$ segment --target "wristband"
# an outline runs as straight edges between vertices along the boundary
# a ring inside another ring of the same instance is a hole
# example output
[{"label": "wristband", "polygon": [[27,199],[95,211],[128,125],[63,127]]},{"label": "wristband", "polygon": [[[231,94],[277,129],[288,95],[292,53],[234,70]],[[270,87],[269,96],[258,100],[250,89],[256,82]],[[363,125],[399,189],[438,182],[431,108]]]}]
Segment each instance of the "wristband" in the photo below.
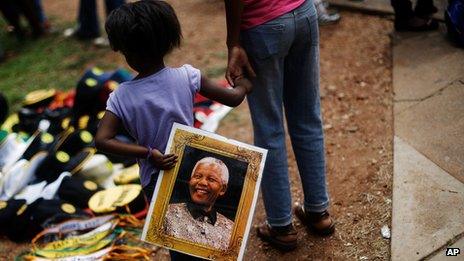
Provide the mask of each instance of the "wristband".
[{"label": "wristband", "polygon": [[147,147],[148,151],[148,152],[145,158],[147,160],[149,160],[152,154],[153,148],[149,147]]}]

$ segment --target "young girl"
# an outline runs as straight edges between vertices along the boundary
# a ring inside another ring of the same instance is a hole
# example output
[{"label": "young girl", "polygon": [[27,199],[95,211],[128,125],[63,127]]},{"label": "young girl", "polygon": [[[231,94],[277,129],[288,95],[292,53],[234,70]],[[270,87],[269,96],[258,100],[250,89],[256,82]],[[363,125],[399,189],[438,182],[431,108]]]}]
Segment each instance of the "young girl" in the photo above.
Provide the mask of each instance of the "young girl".
[{"label": "young girl", "polygon": [[[139,163],[141,183],[146,196],[150,201],[159,170],[173,168],[177,161],[177,156],[172,154],[164,154],[171,128],[174,122],[193,126],[193,104],[194,96],[198,92],[204,96],[229,106],[237,106],[242,102],[246,94],[250,92],[252,87],[248,80],[242,77],[235,80],[233,89],[227,89],[219,86],[202,75],[199,70],[187,65],[177,68],[171,68],[164,65],[164,57],[174,48],[179,46],[182,37],[179,22],[173,9],[170,5],[162,1],[140,1],[123,5],[112,12],[108,17],[106,24],[106,29],[112,50],[122,52],[129,66],[139,73],[134,80],[122,84],[109,97],[105,114],[101,121],[95,140],[97,149],[103,151],[129,157],[136,157]],[[120,142],[114,138],[121,123],[137,141],[137,145]]]}]

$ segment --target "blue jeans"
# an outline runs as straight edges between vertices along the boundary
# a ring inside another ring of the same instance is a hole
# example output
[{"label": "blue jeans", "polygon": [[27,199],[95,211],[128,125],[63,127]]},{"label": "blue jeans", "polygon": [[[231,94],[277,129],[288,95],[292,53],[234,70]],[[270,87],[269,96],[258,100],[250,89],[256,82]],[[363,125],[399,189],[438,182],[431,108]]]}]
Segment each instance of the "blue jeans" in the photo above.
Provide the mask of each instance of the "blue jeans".
[{"label": "blue jeans", "polygon": [[320,109],[319,82],[319,41],[317,15],[313,2],[308,0],[296,9],[266,23],[241,32],[241,42],[249,57],[257,76],[253,81],[254,87],[253,92],[247,96],[253,123],[255,145],[268,149],[268,154],[263,174],[261,186],[264,203],[267,214],[267,221],[272,226],[284,226],[290,224],[292,220],[292,209],[285,138],[283,106],[287,121],[288,129],[296,159],[304,193],[304,206],[306,211],[315,212],[322,212],[328,208],[329,202],[326,185],[325,168],[324,141]]},{"label": "blue jeans", "polygon": [[[99,21],[97,13],[97,7],[96,0],[81,0],[80,3],[78,18],[79,27],[78,28],[77,36],[81,38],[95,38],[100,36],[100,28]],[[105,0],[106,12],[107,15],[113,10],[125,3],[125,0]]]}]

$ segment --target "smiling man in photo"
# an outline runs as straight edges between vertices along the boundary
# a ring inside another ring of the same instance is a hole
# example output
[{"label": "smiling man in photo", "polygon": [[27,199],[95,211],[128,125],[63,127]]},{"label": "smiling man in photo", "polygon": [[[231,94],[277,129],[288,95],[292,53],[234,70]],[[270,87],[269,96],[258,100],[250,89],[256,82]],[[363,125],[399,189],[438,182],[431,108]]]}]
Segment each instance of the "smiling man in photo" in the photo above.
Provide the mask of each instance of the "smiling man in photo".
[{"label": "smiling man in photo", "polygon": [[221,160],[211,157],[205,157],[198,161],[194,167],[188,185],[189,186],[190,200],[185,203],[181,203],[169,204],[164,224],[165,234],[178,238],[187,240],[191,242],[203,244],[215,248],[223,250],[227,249],[229,242],[234,222],[229,219],[215,210],[214,205],[217,199],[226,193],[229,179],[229,172],[227,167]]}]

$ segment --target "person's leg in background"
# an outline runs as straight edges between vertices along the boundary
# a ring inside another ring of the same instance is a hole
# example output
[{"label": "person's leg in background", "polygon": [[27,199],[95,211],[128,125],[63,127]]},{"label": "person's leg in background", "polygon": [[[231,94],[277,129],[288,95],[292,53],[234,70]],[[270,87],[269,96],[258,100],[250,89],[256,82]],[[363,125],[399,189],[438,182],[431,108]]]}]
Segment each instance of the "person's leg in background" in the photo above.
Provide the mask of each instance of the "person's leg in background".
[{"label": "person's leg in background", "polygon": [[329,204],[329,200],[326,183],[324,143],[324,138],[320,108],[319,83],[319,40],[317,16],[313,3],[308,1],[303,5],[294,11],[295,17],[296,34],[291,48],[285,59],[285,66],[283,98],[288,128],[300,175],[304,194],[304,203],[302,207],[296,209],[296,213],[300,218],[305,219],[305,212],[308,216],[313,215],[305,223],[311,227],[315,226],[318,234],[331,234],[334,230],[334,223],[327,211]]},{"label": "person's leg in background", "polygon": [[[125,0],[105,0],[105,3],[106,15],[110,15],[108,14],[113,10],[117,8],[125,3]],[[106,36],[102,37],[101,35],[100,37],[96,38],[93,42],[96,46],[103,47],[109,46],[109,41]]]},{"label": "person's leg in background", "polygon": [[78,17],[78,28],[76,34],[77,37],[83,39],[91,39],[99,37],[100,35],[99,21],[97,13],[97,5],[96,0],[80,0],[79,10]]},{"label": "person's leg in background", "polygon": [[14,33],[18,40],[20,40],[24,39],[25,35],[24,31],[20,24],[20,19],[19,10],[14,0],[1,0],[0,3],[0,10],[2,13],[5,19],[12,28],[13,26]]},{"label": "person's leg in background", "polygon": [[436,30],[438,27],[438,22],[430,18],[431,14],[437,11],[433,5],[433,0],[419,0],[414,12],[412,8],[412,4],[410,0],[391,0],[391,4],[394,10],[395,14],[395,23],[394,21],[395,30],[400,31],[425,31]]},{"label": "person's leg in background", "polygon": [[21,13],[23,13],[27,20],[31,28],[33,37],[37,37],[41,36],[44,32],[44,30],[41,23],[40,22],[39,17],[36,11],[35,5],[33,0],[15,0],[16,3]]},{"label": "person's leg in background", "polygon": [[405,26],[403,25],[407,24],[410,18],[413,17],[414,13],[412,8],[412,4],[410,0],[391,0],[391,4],[394,10],[395,16],[395,20],[394,25],[395,23],[395,28],[399,28]]},{"label": "person's leg in background", "polygon": [[48,32],[50,30],[51,26],[48,20],[43,9],[42,2],[41,0],[34,0],[34,7],[38,16],[39,21],[43,29]]},{"label": "person's leg in background", "polygon": [[109,15],[110,12],[115,9],[122,5],[127,1],[124,0],[105,0],[106,14],[107,15]]},{"label": "person's leg in background", "polygon": [[34,0],[34,6],[38,15],[39,21],[42,23],[47,20],[47,19],[43,10],[41,0]]},{"label": "person's leg in background", "polygon": [[433,0],[418,0],[416,6],[414,10],[415,15],[422,18],[430,18],[433,14],[437,12],[438,10],[434,5]]}]

